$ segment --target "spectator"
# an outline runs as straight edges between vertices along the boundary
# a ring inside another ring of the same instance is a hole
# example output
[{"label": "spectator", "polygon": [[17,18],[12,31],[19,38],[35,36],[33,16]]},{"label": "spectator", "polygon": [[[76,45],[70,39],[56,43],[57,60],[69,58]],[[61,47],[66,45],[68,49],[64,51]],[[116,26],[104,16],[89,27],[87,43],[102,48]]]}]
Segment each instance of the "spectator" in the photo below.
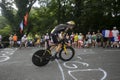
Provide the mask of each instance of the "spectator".
[{"label": "spectator", "polygon": [[96,45],[96,41],[97,37],[94,31],[92,34],[92,46],[95,47]]},{"label": "spectator", "polygon": [[28,34],[27,38],[28,44],[27,45],[31,47],[33,46],[33,40],[34,40],[32,36],[32,34]]},{"label": "spectator", "polygon": [[87,47],[91,47],[92,45],[92,36],[90,32],[89,31],[86,35]]},{"label": "spectator", "polygon": [[119,49],[120,47],[120,32],[118,36],[119,44]]},{"label": "spectator", "polygon": [[74,47],[76,47],[77,49],[78,45],[78,33],[76,33],[74,37]]},{"label": "spectator", "polygon": [[23,45],[26,49],[27,45],[27,37],[28,36],[24,35],[23,36],[23,37],[21,38],[20,49]]},{"label": "spectator", "polygon": [[40,39],[40,46],[44,47],[45,45],[44,46],[45,42],[45,34],[43,34]]},{"label": "spectator", "polygon": [[14,44],[13,39],[13,35],[10,35],[9,38],[9,43],[10,47],[13,47],[13,42]]},{"label": "spectator", "polygon": [[119,32],[116,27],[113,27],[112,33],[114,38],[114,41],[112,46],[115,47],[119,47],[119,42],[118,38]]},{"label": "spectator", "polygon": [[50,42],[50,38],[48,33],[46,33],[45,38],[45,49],[47,49],[47,47],[48,47]]},{"label": "spectator", "polygon": [[110,44],[109,39],[110,30],[102,30],[103,42],[103,48],[111,46],[110,45],[109,42]]},{"label": "spectator", "polygon": [[39,37],[39,34],[37,32],[35,35],[35,43]]},{"label": "spectator", "polygon": [[13,39],[14,44],[13,42],[14,47],[18,46],[17,45],[17,42],[18,38],[16,34],[14,34]]},{"label": "spectator", "polygon": [[98,30],[96,34],[97,41],[96,39],[97,43],[97,46],[100,47],[101,46],[102,36],[102,35],[99,30]]},{"label": "spectator", "polygon": [[38,37],[36,42],[35,45],[36,47],[40,47],[40,40],[41,42],[40,37]]},{"label": "spectator", "polygon": [[82,33],[79,33],[78,38],[78,48],[84,47],[83,46],[83,41],[84,35],[83,37]]},{"label": "spectator", "polygon": [[74,37],[75,35],[72,31],[72,34],[70,36],[70,42],[73,47],[74,44]]}]

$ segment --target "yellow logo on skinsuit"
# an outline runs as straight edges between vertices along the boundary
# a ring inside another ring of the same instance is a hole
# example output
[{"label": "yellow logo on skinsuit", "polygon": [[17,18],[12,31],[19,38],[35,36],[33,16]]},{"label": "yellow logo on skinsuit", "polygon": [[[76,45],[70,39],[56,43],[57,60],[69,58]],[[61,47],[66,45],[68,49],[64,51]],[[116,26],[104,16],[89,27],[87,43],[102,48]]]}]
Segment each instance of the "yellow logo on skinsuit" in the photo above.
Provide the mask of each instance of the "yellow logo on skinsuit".
[{"label": "yellow logo on skinsuit", "polygon": [[50,32],[53,33],[55,29],[55,28]]}]

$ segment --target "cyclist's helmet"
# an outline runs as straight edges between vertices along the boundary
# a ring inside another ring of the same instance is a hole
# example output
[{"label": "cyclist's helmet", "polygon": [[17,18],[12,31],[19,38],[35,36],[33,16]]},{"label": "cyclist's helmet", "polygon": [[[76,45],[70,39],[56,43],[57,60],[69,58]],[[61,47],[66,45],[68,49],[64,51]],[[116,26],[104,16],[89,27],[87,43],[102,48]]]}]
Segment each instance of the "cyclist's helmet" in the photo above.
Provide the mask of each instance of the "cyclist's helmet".
[{"label": "cyclist's helmet", "polygon": [[68,21],[67,24],[70,25],[75,26],[75,22],[73,21]]}]

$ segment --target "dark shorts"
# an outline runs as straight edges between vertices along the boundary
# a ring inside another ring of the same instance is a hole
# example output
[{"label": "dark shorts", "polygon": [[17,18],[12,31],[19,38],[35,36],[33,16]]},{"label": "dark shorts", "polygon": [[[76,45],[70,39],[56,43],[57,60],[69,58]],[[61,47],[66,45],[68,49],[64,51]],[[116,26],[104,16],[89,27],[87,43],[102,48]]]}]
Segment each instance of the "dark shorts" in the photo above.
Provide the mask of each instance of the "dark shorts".
[{"label": "dark shorts", "polygon": [[54,44],[58,44],[58,40],[57,37],[59,36],[55,35],[52,35],[52,39]]},{"label": "dark shorts", "polygon": [[101,39],[97,38],[97,42],[101,42]]},{"label": "dark shorts", "polygon": [[115,41],[113,36],[112,38],[111,36],[110,41],[113,42]]},{"label": "dark shorts", "polygon": [[108,38],[104,37],[103,40],[103,42],[107,42],[108,40]]}]

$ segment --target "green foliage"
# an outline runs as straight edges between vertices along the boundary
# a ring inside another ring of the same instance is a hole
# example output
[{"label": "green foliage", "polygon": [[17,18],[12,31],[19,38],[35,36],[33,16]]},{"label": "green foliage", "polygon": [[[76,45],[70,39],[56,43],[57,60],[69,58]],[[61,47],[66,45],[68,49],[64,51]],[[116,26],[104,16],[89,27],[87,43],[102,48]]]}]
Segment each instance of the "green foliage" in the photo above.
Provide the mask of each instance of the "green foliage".
[{"label": "green foliage", "polygon": [[96,31],[98,29],[102,30],[103,29],[112,29],[113,26],[115,26],[119,27],[119,22],[120,20],[118,20],[120,16],[119,13],[120,15],[120,8],[119,10],[120,6],[119,8],[120,1],[118,0],[85,0],[81,2],[85,4],[81,7],[84,7],[81,9],[81,13],[80,18],[81,16],[80,21],[81,19],[81,25],[80,23],[81,28],[83,31],[84,33],[86,30],[87,27],[87,31]]},{"label": "green foliage", "polygon": [[4,28],[7,24],[9,24],[8,20],[6,19],[4,18],[6,17],[0,16],[0,29]]},{"label": "green foliage", "polygon": [[[35,2],[37,0],[9,0],[11,1],[5,0],[1,0],[0,5],[0,6],[2,10],[2,16],[4,16],[9,22],[13,30],[13,31],[18,33],[19,31],[19,25],[23,19],[23,18],[26,13],[26,12],[30,12],[32,6]],[[16,5],[17,9],[16,10],[13,6],[13,4]]]},{"label": "green foliage", "polygon": [[9,35],[12,34],[12,30],[10,26],[8,25],[4,27],[5,28],[0,29],[0,34],[4,37]]},{"label": "green foliage", "polygon": [[[24,26],[24,33],[34,33],[38,32],[42,34],[48,32],[50,32],[52,28],[54,28],[57,24],[61,23],[65,23],[66,21],[73,20],[76,22],[76,27],[75,32],[82,32],[84,33],[88,31],[97,31],[99,28],[100,30],[106,28],[106,29],[110,29],[114,26],[117,26],[120,30],[120,24],[119,26],[120,18],[120,0],[38,0],[39,2],[39,6],[41,7],[32,7],[36,0],[12,0],[8,2],[6,1],[8,0],[2,0],[2,3],[0,3],[0,7],[2,8],[2,13],[9,22],[12,28],[18,32],[19,32],[19,25],[24,16],[26,12],[29,12],[28,24],[25,28]],[[13,3],[17,6],[18,10],[14,9],[12,6]],[[4,24],[1,24],[0,27],[4,25]],[[2,23],[2,20],[0,20],[1,22]],[[6,24],[8,24],[7,22]]]}]

